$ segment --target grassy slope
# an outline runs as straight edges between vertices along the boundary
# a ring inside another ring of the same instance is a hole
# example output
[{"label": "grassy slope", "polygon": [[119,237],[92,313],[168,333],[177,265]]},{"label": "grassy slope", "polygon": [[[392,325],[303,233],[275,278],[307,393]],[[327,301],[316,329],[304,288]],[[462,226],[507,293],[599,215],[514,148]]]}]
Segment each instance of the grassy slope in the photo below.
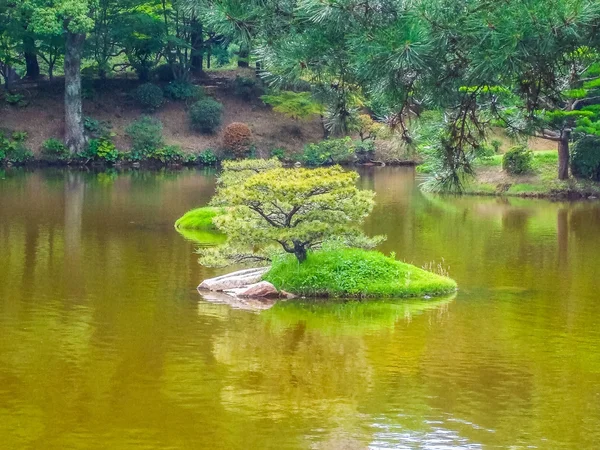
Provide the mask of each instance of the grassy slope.
[{"label": "grassy slope", "polygon": [[220,213],[221,208],[205,207],[189,210],[180,218],[175,223],[175,227],[180,234],[186,239],[205,246],[223,244],[226,240],[226,236],[218,231],[211,220]]},{"label": "grassy slope", "polygon": [[465,193],[472,194],[525,196],[540,197],[562,197],[573,195],[586,197],[591,195],[600,196],[600,185],[589,181],[572,179],[561,181],[557,179],[558,155],[556,149],[548,151],[535,151],[533,160],[531,173],[527,174],[511,176],[502,170],[502,155],[496,155],[491,158],[477,161],[476,166],[476,179],[466,185]]},{"label": "grassy slope", "polygon": [[179,229],[196,230],[216,230],[216,228],[213,224],[212,220],[220,213],[221,209],[212,207],[201,207],[188,211],[180,218],[175,223],[175,227]]},{"label": "grassy slope", "polygon": [[271,270],[263,278],[279,288],[296,294],[315,297],[329,296],[340,297],[413,297],[427,295],[441,295],[456,291],[456,283],[452,280],[385,256],[379,252],[354,249],[332,251],[323,251],[311,253],[305,262],[300,265],[291,255],[273,263]]}]

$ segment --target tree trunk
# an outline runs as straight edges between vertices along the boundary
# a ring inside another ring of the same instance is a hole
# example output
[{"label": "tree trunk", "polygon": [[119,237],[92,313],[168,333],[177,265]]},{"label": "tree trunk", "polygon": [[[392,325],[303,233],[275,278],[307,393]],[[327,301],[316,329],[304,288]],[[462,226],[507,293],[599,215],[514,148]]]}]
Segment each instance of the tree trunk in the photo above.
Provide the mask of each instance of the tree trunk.
[{"label": "tree trunk", "polygon": [[558,155],[559,159],[558,174],[558,180],[567,180],[569,177],[569,169],[570,155],[569,150],[570,130],[562,130],[558,146]]},{"label": "tree trunk", "polygon": [[35,46],[35,42],[31,36],[28,36],[23,39],[24,49],[24,56],[26,64],[26,77],[30,79],[37,79],[40,74],[40,69],[39,65]]},{"label": "tree trunk", "polygon": [[192,72],[196,74],[201,74],[203,70],[203,25],[195,20],[193,20],[191,25],[192,31],[190,36],[191,46],[191,58],[190,60]]},{"label": "tree trunk", "polygon": [[84,150],[85,142],[82,109],[81,82],[81,62],[85,35],[68,32],[66,36],[64,64],[65,82],[65,144],[72,154],[80,153]]},{"label": "tree trunk", "polygon": [[248,68],[249,66],[249,60],[250,50],[248,45],[246,44],[240,44],[240,49],[238,53],[238,67],[243,68]]},{"label": "tree trunk", "polygon": [[294,254],[300,263],[304,262],[306,260],[307,256],[307,251],[305,247],[305,246],[295,243],[294,246]]}]

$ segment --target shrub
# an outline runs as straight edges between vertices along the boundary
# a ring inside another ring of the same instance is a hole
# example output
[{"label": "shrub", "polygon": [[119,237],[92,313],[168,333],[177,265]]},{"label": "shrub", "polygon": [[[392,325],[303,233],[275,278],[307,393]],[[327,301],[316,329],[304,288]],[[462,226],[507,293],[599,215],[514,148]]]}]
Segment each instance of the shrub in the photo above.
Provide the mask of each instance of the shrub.
[{"label": "shrub", "polygon": [[47,159],[51,161],[65,161],[70,159],[70,153],[68,149],[63,142],[54,138],[52,138],[45,141],[42,145],[41,154]]},{"label": "shrub", "polygon": [[164,64],[158,66],[152,70],[152,77],[162,82],[169,82],[175,79],[173,68],[170,64]]},{"label": "shrub", "polygon": [[194,85],[191,83],[183,81],[172,81],[166,86],[165,91],[166,95],[173,100],[179,101],[183,101],[197,99],[203,97],[204,93],[202,87]]},{"label": "shrub", "polygon": [[138,103],[144,108],[150,111],[156,110],[158,108],[162,105],[164,101],[164,97],[162,89],[158,86],[154,84],[150,83],[145,83],[137,87],[135,91],[134,95]]},{"label": "shrub", "polygon": [[533,153],[525,146],[516,146],[507,151],[503,158],[502,163],[502,167],[508,174],[522,174],[532,170]]},{"label": "shrub", "polygon": [[255,78],[245,77],[237,75],[234,81],[234,91],[237,96],[247,101],[252,99],[258,97],[263,94],[263,89],[260,81]]},{"label": "shrub", "polygon": [[270,151],[270,155],[272,158],[276,158],[280,160],[284,159],[285,157],[285,149],[283,148],[275,148]]},{"label": "shrub", "polygon": [[199,154],[197,159],[201,164],[206,165],[214,165],[216,164],[218,160],[214,152],[210,149],[206,149]]},{"label": "shrub", "polygon": [[4,94],[4,98],[6,102],[7,103],[14,106],[22,107],[26,107],[28,104],[28,102],[24,95],[19,93],[13,93],[7,92]]},{"label": "shrub", "polygon": [[275,111],[286,115],[294,119],[304,119],[314,115],[323,114],[323,106],[318,102],[314,100],[311,92],[300,92],[284,91],[279,93],[268,95],[263,95],[261,98],[265,103],[271,105]]},{"label": "shrub", "polygon": [[375,142],[370,139],[363,141],[359,141],[355,143],[355,154],[357,158],[359,163],[368,163],[374,159],[375,151]]},{"label": "shrub", "polygon": [[178,163],[183,161],[184,155],[179,146],[173,145],[168,145],[161,148],[155,150],[148,154],[148,159],[165,163]]},{"label": "shrub", "polygon": [[247,124],[235,122],[228,125],[225,129],[223,137],[223,145],[226,150],[233,152],[234,156],[239,159],[246,157],[250,151],[252,136],[251,131]]},{"label": "shrub", "polygon": [[126,129],[126,133],[132,141],[132,155],[129,155],[134,159],[145,156],[163,146],[163,139],[162,132],[163,126],[160,120],[147,116],[143,116],[130,124]]},{"label": "shrub", "polygon": [[10,138],[5,137],[1,132],[0,135],[0,163],[7,162],[16,165],[21,165],[33,159],[33,153],[26,147],[24,142],[27,138],[27,132],[14,132]]},{"label": "shrub", "polygon": [[496,153],[496,151],[492,145],[489,145],[484,143],[475,149],[475,157],[479,159],[488,160],[492,158]]},{"label": "shrub", "polygon": [[592,136],[588,136],[577,140],[573,147],[571,158],[571,169],[574,177],[589,179],[596,181],[600,181],[600,137]]},{"label": "shrub", "polygon": [[499,154],[502,144],[503,143],[499,140],[495,139],[491,141],[490,144],[493,149],[495,154]]},{"label": "shrub", "polygon": [[219,102],[211,98],[207,98],[194,103],[189,110],[189,116],[192,127],[197,130],[204,133],[214,133],[222,123],[222,117],[223,105]]},{"label": "shrub", "polygon": [[111,141],[105,138],[101,138],[97,139],[90,139],[85,155],[88,159],[114,164],[118,160],[119,156],[119,152]]},{"label": "shrub", "polygon": [[110,131],[111,125],[104,121],[100,121],[91,117],[87,116],[84,119],[84,130],[88,133],[90,137],[94,138],[107,137],[110,135]]},{"label": "shrub", "polygon": [[321,166],[349,162],[354,158],[355,147],[351,139],[347,136],[346,138],[325,140],[319,143],[314,143],[305,145],[302,158],[305,164],[309,166]]}]

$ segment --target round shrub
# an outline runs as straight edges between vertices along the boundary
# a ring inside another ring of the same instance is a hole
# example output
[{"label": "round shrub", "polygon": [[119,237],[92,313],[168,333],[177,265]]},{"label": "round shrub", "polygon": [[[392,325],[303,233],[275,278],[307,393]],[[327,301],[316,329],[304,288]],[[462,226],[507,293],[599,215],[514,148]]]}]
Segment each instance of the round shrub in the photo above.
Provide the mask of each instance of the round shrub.
[{"label": "round shrub", "polygon": [[502,167],[508,174],[522,174],[532,170],[533,153],[525,146],[515,146],[505,153],[502,162]]},{"label": "round shrub", "polygon": [[183,81],[171,81],[165,88],[165,94],[173,100],[178,101],[183,101],[202,98],[204,96],[204,92],[202,86],[197,86],[191,83]]},{"label": "round shrub", "polygon": [[131,140],[132,144],[132,157],[136,158],[143,157],[163,146],[163,138],[162,133],[163,125],[159,120],[148,116],[143,116],[130,124],[126,129],[126,133]]},{"label": "round shrub", "polygon": [[197,130],[204,133],[214,133],[222,123],[222,117],[223,105],[219,102],[213,99],[207,98],[194,103],[189,110],[189,117],[192,127]]},{"label": "round shrub", "polygon": [[248,155],[252,141],[252,135],[248,124],[235,122],[228,125],[225,129],[223,137],[223,143],[224,149],[232,152],[236,158],[243,158]]},{"label": "round shrub", "polygon": [[596,181],[600,181],[600,137],[592,136],[587,136],[576,141],[573,147],[571,158],[571,168],[573,175],[577,178],[581,178],[590,179]]},{"label": "round shrub", "polygon": [[143,107],[148,110],[155,110],[161,106],[164,101],[164,97],[162,89],[158,86],[154,84],[150,83],[144,83],[138,87],[135,91],[135,97],[139,104]]}]

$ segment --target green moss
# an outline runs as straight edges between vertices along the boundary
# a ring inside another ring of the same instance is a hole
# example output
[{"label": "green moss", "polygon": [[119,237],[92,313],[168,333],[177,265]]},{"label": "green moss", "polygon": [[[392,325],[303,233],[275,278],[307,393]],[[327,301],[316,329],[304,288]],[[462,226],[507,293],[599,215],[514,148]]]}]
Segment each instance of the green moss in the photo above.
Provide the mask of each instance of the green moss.
[{"label": "green moss", "polygon": [[202,246],[213,246],[223,244],[227,239],[225,234],[217,232],[193,229],[177,228],[177,230],[185,239],[196,243]]},{"label": "green moss", "polygon": [[180,218],[175,222],[175,226],[177,229],[196,230],[216,230],[216,228],[213,224],[213,218],[220,214],[223,210],[222,208],[206,207],[202,207],[188,211]]},{"label": "green moss", "polygon": [[310,253],[306,261],[300,265],[292,255],[274,261],[271,270],[263,277],[278,288],[300,295],[315,297],[414,297],[428,295],[441,295],[456,291],[456,283],[450,279],[385,256],[381,252],[353,249],[322,251]]}]

